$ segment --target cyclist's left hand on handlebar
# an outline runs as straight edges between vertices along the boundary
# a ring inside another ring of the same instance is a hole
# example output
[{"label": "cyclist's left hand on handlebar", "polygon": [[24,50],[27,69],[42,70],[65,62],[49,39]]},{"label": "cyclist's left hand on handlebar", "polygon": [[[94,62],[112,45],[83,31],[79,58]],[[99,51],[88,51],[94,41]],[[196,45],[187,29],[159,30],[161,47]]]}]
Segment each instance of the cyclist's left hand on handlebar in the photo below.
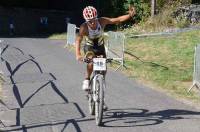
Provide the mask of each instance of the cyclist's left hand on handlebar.
[{"label": "cyclist's left hand on handlebar", "polygon": [[77,56],[76,59],[81,62],[83,61],[83,57],[81,56]]},{"label": "cyclist's left hand on handlebar", "polygon": [[129,11],[128,12],[131,18],[132,17],[136,14],[136,12],[135,7],[132,5],[129,6]]}]

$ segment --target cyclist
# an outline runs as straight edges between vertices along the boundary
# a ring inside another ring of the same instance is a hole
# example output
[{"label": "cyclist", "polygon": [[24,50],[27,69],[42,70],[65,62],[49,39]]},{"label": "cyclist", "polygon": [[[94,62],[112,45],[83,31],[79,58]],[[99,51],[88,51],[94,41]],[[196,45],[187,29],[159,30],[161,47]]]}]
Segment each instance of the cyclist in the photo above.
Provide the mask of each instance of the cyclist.
[{"label": "cyclist", "polygon": [[[80,46],[84,36],[86,38],[86,42],[84,45],[84,52],[85,54],[90,53],[94,55],[103,55],[103,57],[106,57],[104,45],[103,32],[104,29],[106,25],[111,24],[117,24],[125,21],[133,17],[136,13],[135,8],[130,6],[128,13],[128,14],[120,16],[115,18],[111,18],[105,17],[98,18],[97,11],[94,7],[90,6],[88,6],[84,8],[83,12],[83,16],[86,22],[83,23],[80,27],[78,37],[77,35],[75,43],[76,47],[76,58],[78,61],[82,61],[83,59],[82,54],[81,56]],[[82,89],[86,91],[89,89],[89,82],[90,76],[92,72],[93,68],[92,64],[87,64],[87,71],[85,76],[85,80],[83,82]]]}]

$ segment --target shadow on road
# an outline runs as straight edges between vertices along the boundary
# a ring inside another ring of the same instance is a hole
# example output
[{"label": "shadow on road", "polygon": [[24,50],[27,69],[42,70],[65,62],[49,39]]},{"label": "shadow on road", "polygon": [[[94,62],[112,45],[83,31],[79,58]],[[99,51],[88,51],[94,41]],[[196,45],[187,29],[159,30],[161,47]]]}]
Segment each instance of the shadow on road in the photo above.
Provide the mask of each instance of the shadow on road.
[{"label": "shadow on road", "polygon": [[[5,85],[10,85],[12,89],[12,92],[20,108],[14,108],[10,109],[4,102],[5,101],[0,100],[0,104],[5,105],[9,110],[7,111],[8,113],[14,111],[16,118],[12,120],[13,123],[8,124],[0,119],[0,126],[7,127],[11,127],[5,131],[21,131],[26,132],[30,129],[34,128],[36,129],[44,127],[44,128],[49,127],[57,126],[58,124],[61,129],[61,132],[66,131],[69,126],[78,132],[82,132],[75,118],[67,119],[67,117],[63,117],[64,115],[60,116],[58,115],[58,120],[50,117],[45,117],[43,114],[38,116],[44,116],[43,118],[38,117],[38,124],[31,123],[27,125],[23,121],[26,116],[23,115],[23,109],[26,110],[26,108],[31,111],[34,107],[32,109],[26,104],[30,103],[36,98],[46,94],[44,93],[51,93],[52,98],[60,98],[61,104],[53,102],[52,103],[50,99],[45,106],[45,98],[42,100],[38,100],[38,106],[34,106],[41,109],[34,109],[37,110],[43,110],[41,107],[52,105],[60,106],[61,109],[63,108],[63,111],[59,109],[59,106],[57,112],[60,110],[61,114],[70,103],[67,98],[57,85],[55,80],[57,80],[55,76],[51,73],[47,73],[43,72],[43,70],[40,65],[33,56],[25,53],[20,49],[16,47],[13,47],[7,44],[3,44],[5,45],[0,45],[0,47],[3,46],[0,58],[3,63],[5,63],[5,67],[8,72],[7,79],[7,84]],[[77,103],[73,103],[75,107],[73,110],[77,112],[81,119],[85,117],[85,115]],[[32,87],[34,82],[37,82],[39,86]],[[31,86],[24,85],[26,86],[22,87],[24,83],[29,83]],[[62,103],[66,104],[66,107],[63,107]],[[28,117],[26,121],[29,122],[29,118]],[[20,90],[26,88],[26,91],[22,90]],[[52,113],[56,115],[52,109]],[[41,118],[43,122],[39,122]],[[35,90],[28,90],[33,88]],[[27,74],[26,71],[30,71]],[[53,92],[47,92],[51,90]],[[1,113],[0,114],[3,114],[2,110]],[[11,102],[14,100],[10,100]],[[46,121],[48,119],[50,121]],[[9,114],[6,115],[9,116]],[[53,107],[48,107],[51,108]],[[73,113],[68,113],[71,114]]]},{"label": "shadow on road", "polygon": [[20,128],[16,128],[8,130],[5,131],[8,132],[19,131],[26,132],[30,129],[38,128],[43,127],[52,127],[58,125],[63,125],[63,126],[60,131],[61,132],[67,131],[67,127],[72,125],[74,128],[76,132],[81,132],[81,130],[79,126],[75,120],[73,119],[69,120],[65,121],[67,122],[52,123],[40,124],[41,125],[26,126],[24,125]]},{"label": "shadow on road", "polygon": [[[167,120],[175,120],[190,119],[194,119],[193,115],[196,118],[200,118],[200,112],[194,111],[185,110],[177,109],[170,109],[154,112],[149,112],[149,110],[143,109],[127,108],[129,109],[112,109],[105,112],[103,123],[102,127],[131,127],[142,126],[157,125],[163,123]],[[196,116],[199,115],[199,117]]]}]

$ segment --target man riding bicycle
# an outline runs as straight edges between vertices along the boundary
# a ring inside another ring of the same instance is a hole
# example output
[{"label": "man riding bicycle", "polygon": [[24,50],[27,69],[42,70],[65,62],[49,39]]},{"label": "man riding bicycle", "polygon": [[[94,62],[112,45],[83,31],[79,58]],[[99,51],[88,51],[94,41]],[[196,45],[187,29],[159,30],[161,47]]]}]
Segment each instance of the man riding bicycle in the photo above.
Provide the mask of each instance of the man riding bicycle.
[{"label": "man riding bicycle", "polygon": [[[99,55],[103,55],[103,57],[106,57],[105,49],[104,44],[103,32],[106,25],[111,24],[117,24],[125,21],[133,17],[136,13],[135,9],[134,7],[130,7],[127,15],[123,15],[115,18],[111,18],[105,17],[97,18],[97,11],[94,7],[90,6],[88,6],[84,8],[83,12],[83,16],[86,22],[81,25],[80,28],[79,33],[76,39],[75,46],[76,44],[76,59],[82,62],[83,58],[80,51],[81,43],[84,37],[86,38],[86,42],[84,45],[84,52],[85,54],[89,54],[93,56]],[[83,82],[82,89],[87,91],[89,88],[89,84],[90,76],[93,70],[93,65],[91,64],[87,64],[87,71],[85,76],[85,80]]]}]

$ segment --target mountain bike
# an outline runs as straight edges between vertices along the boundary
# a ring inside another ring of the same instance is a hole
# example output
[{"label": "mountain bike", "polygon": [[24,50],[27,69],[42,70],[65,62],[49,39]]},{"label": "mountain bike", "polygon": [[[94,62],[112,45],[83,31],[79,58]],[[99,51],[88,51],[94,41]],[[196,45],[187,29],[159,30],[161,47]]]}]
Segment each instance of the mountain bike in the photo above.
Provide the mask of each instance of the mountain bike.
[{"label": "mountain bike", "polygon": [[105,76],[107,68],[107,63],[111,62],[114,59],[110,58],[95,58],[91,59],[87,58],[83,61],[87,63],[92,63],[93,65],[93,71],[92,76],[91,76],[89,85],[90,89],[88,91],[88,95],[89,111],[91,115],[95,115],[96,125],[100,126],[102,122],[103,115],[104,99],[104,94],[106,86],[105,80]]}]

